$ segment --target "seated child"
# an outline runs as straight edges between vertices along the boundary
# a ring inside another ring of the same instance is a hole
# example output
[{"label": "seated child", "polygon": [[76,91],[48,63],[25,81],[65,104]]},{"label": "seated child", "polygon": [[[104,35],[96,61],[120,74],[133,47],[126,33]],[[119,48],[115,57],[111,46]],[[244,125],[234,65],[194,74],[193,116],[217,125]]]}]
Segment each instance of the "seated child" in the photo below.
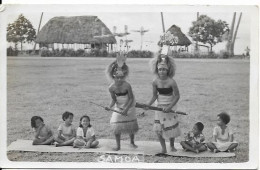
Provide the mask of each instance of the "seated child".
[{"label": "seated child", "polygon": [[201,122],[197,122],[194,126],[192,130],[193,131],[188,132],[188,133],[185,137],[185,141],[182,141],[180,144],[182,145],[183,149],[187,151],[191,151],[197,153],[202,152],[207,150],[207,148],[204,142],[205,138],[202,132],[204,128],[204,126]]},{"label": "seated child", "polygon": [[63,113],[62,118],[64,122],[64,123],[59,126],[58,130],[58,134],[56,138],[55,139],[55,146],[72,146],[76,136],[76,134],[74,126],[72,125],[73,117],[73,113],[67,111]]},{"label": "seated child", "polygon": [[213,133],[213,141],[206,144],[211,151],[218,152],[223,151],[227,151],[229,152],[234,150],[238,145],[239,144],[235,141],[234,140],[233,132],[232,131],[227,125],[230,121],[230,116],[225,112],[223,112],[217,115],[217,126],[214,128]]},{"label": "seated child", "polygon": [[77,136],[75,141],[74,139],[74,142],[73,147],[80,148],[95,148],[100,143],[96,140],[94,130],[90,123],[90,118],[86,115],[85,115],[80,118],[79,128],[78,126],[77,131]]},{"label": "seated child", "polygon": [[31,119],[31,127],[35,129],[35,134],[34,139],[32,144],[35,145],[50,145],[54,140],[53,133],[51,129],[47,126],[44,123],[43,119],[39,116],[33,116]]}]

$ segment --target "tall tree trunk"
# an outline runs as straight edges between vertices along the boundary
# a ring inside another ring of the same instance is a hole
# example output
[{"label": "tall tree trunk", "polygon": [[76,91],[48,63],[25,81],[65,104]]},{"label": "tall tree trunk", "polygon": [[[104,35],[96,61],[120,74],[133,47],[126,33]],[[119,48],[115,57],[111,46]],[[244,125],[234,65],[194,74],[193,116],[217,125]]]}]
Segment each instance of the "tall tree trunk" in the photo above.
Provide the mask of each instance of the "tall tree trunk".
[{"label": "tall tree trunk", "polygon": [[163,13],[161,11],[161,15],[162,23],[163,33],[165,33],[165,29],[164,22]]},{"label": "tall tree trunk", "polygon": [[234,56],[234,45],[235,43],[238,30],[242,15],[242,13],[241,11],[239,18],[236,29],[234,35],[231,46],[231,55]]},{"label": "tall tree trunk", "polygon": [[231,54],[231,47],[233,35],[234,26],[236,18],[236,12],[234,12],[233,19],[232,18],[232,23],[230,31],[228,35],[228,40],[226,48],[226,50],[230,56]]},{"label": "tall tree trunk", "polygon": [[[198,48],[198,41],[196,41],[195,48],[196,53],[199,49]],[[199,12],[197,12],[197,22],[199,17]]]},{"label": "tall tree trunk", "polygon": [[22,51],[22,41],[20,42],[21,44],[21,53]]},{"label": "tall tree trunk", "polygon": [[[42,11],[39,24],[37,34],[38,35],[41,24],[43,13]],[[33,50],[33,51],[35,55],[36,44],[38,43],[35,42]]]},{"label": "tall tree trunk", "polygon": [[142,51],[143,40],[143,36],[141,32],[141,45],[140,50]]},{"label": "tall tree trunk", "polygon": [[16,41],[15,46],[15,50],[18,51],[18,46],[17,48],[18,44]]}]

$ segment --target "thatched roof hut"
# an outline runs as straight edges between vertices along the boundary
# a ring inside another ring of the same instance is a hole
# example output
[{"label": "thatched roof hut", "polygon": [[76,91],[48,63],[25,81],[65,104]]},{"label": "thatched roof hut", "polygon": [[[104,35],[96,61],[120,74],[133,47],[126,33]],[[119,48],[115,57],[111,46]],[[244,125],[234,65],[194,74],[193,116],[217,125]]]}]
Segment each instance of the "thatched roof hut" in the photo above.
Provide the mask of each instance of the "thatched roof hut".
[{"label": "thatched roof hut", "polygon": [[190,45],[191,43],[191,41],[187,38],[185,34],[183,34],[181,30],[178,26],[174,25],[173,25],[165,32],[167,33],[169,31],[174,36],[178,37],[178,42],[175,44],[171,43],[166,45],[177,46],[184,46],[186,47]]},{"label": "thatched roof hut", "polygon": [[103,34],[106,35],[112,34],[111,32],[101,20],[96,16],[82,16],[66,17],[60,16],[62,17],[55,17],[49,20],[42,28],[37,36],[35,41],[38,43],[50,44],[54,43],[67,44],[102,44],[100,43],[109,44],[115,44],[116,40],[114,36],[100,37],[96,38],[93,36],[101,36],[102,34],[102,28],[103,30]]}]

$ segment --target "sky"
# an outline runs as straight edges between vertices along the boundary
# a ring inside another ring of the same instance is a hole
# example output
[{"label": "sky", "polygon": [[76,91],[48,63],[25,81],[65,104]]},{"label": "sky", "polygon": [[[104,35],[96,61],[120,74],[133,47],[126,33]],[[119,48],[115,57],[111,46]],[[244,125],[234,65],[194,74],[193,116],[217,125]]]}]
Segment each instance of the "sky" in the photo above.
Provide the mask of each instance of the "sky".
[{"label": "sky", "polygon": [[[145,7],[133,10],[132,6],[123,10],[116,7],[108,10],[100,10],[105,8],[98,9],[102,6],[95,6],[97,9],[86,10],[79,8],[74,8],[68,12],[64,12],[64,10],[55,10],[55,8],[49,10],[45,12],[42,8],[38,11],[32,10],[22,10],[14,8],[9,11],[15,10],[13,12],[7,15],[7,23],[13,23],[21,12],[26,18],[30,20],[36,30],[38,29],[41,13],[43,13],[41,28],[52,18],[58,16],[96,16],[109,28],[112,33],[114,25],[117,27],[117,33],[121,33],[124,32],[124,26],[127,25],[129,34],[126,38],[133,41],[130,45],[130,50],[139,50],[141,45],[141,37],[140,33],[134,32],[131,30],[140,30],[141,27],[149,31],[144,34],[143,39],[143,50],[149,50],[154,52],[158,50],[157,41],[158,43],[159,38],[163,33],[160,8],[150,8],[146,6]],[[220,11],[217,7],[209,9],[182,6],[182,9],[177,9],[175,5],[172,9],[168,6],[163,13],[165,28],[166,30],[173,25],[177,25],[186,36],[191,40],[188,34],[189,29],[192,25],[192,21],[196,21],[198,11],[200,15],[206,15],[215,20],[219,20],[226,21],[230,26],[232,21],[233,13],[236,12],[236,20],[235,27],[236,27],[240,12],[243,12],[237,35],[234,51],[235,54],[240,54],[244,53],[247,46],[250,48],[250,29],[252,14],[249,7],[247,10],[241,8],[241,10],[227,8],[223,7]],[[213,47],[213,51],[218,52],[225,48],[226,42],[217,44]],[[117,42],[123,38],[117,38]],[[32,45],[25,47],[30,49]],[[92,12],[85,12],[90,11]]]}]

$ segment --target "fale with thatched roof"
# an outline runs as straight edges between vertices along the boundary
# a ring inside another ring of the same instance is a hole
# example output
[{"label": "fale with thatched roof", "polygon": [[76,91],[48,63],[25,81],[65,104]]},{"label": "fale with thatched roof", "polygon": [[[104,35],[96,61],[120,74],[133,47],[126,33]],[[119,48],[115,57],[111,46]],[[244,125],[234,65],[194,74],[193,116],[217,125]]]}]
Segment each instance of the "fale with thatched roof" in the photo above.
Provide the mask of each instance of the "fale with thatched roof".
[{"label": "fale with thatched roof", "polygon": [[176,51],[177,51],[177,46],[184,46],[185,48],[184,52],[185,51],[188,51],[188,47],[191,43],[191,41],[187,38],[185,34],[183,34],[181,30],[178,26],[174,25],[172,25],[166,32],[166,36],[170,34],[171,35],[167,37],[171,37],[176,39],[174,40],[165,41],[165,43],[163,43],[163,44],[171,46],[174,46]]},{"label": "fale with thatched roof", "polygon": [[[63,48],[66,43],[67,47],[74,48],[86,48],[88,45],[92,48],[106,49],[110,44],[112,50],[112,45],[116,43],[116,39],[111,32],[101,20],[96,16],[77,16],[73,17],[55,17],[48,21],[46,25],[42,28],[36,38],[36,42],[40,44],[52,44],[54,48]],[[111,35],[113,36],[109,36],[100,38],[94,36],[99,36],[103,34],[107,35]]]}]

